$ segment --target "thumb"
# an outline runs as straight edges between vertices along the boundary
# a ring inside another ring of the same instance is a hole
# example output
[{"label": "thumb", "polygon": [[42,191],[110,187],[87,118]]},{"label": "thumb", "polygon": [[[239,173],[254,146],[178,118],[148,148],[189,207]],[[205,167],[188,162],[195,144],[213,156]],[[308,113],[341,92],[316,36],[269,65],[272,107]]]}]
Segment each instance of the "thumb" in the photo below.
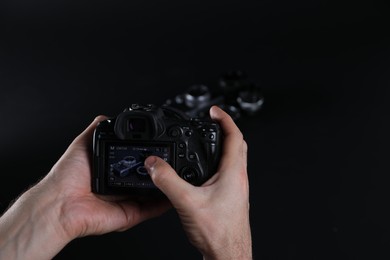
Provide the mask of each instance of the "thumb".
[{"label": "thumb", "polygon": [[172,204],[176,208],[181,207],[183,202],[183,198],[187,198],[189,194],[191,194],[194,187],[190,184],[181,178],[169,164],[160,158],[156,156],[149,156],[145,161],[145,166],[153,182],[168,198]]},{"label": "thumb", "polygon": [[89,145],[92,141],[92,139],[93,133],[98,124],[102,121],[107,119],[108,117],[102,115],[98,115],[94,120],[80,135],[76,137],[74,141],[73,140],[72,145],[76,146],[80,146],[85,147]]}]

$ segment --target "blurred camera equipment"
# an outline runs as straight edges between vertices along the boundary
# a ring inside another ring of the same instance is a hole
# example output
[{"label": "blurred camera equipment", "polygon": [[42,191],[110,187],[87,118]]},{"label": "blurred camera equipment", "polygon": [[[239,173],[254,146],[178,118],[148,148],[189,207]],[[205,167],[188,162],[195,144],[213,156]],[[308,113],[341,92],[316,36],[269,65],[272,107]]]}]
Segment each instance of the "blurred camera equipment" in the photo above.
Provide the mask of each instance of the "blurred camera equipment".
[{"label": "blurred camera equipment", "polygon": [[264,101],[264,97],[260,88],[260,87],[248,79],[247,75],[241,71],[231,71],[220,77],[216,86],[212,88],[202,84],[196,84],[189,87],[185,93],[182,93],[171,99],[166,100],[165,104],[180,111],[193,118],[207,118],[210,107],[214,105],[217,105],[223,109],[235,120],[237,120],[244,116],[250,116],[255,114],[262,108]]}]

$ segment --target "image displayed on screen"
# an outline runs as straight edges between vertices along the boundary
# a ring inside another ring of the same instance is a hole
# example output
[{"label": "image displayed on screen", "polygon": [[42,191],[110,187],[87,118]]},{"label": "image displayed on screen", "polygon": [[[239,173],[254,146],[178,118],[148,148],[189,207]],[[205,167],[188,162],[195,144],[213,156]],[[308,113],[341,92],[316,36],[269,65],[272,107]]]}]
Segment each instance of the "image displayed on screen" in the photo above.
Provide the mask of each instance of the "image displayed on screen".
[{"label": "image displayed on screen", "polygon": [[146,146],[137,145],[107,144],[108,154],[108,182],[109,186],[138,187],[146,187],[144,188],[155,187],[151,180],[144,165],[144,161],[148,156],[153,155],[158,156],[164,160],[171,164],[171,149],[170,145]]}]

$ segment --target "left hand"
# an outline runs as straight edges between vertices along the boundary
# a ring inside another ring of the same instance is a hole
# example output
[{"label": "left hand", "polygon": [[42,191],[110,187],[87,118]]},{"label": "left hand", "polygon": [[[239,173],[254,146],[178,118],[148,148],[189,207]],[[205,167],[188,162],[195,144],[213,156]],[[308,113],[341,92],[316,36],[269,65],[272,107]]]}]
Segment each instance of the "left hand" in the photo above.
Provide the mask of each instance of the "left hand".
[{"label": "left hand", "polygon": [[[102,234],[114,231],[124,231],[150,218],[160,215],[172,206],[167,200],[141,202],[118,197],[99,196],[91,192],[91,145],[93,132],[99,122],[106,118],[100,115],[90,124],[88,128],[75,139],[64,154],[54,166],[46,177],[36,185],[21,196],[15,203],[0,219],[0,259],[6,258],[35,259],[50,258],[57,254],[68,242],[77,237]],[[43,245],[51,250],[41,250]],[[16,243],[19,250],[14,253]]]},{"label": "left hand", "polygon": [[113,231],[120,231],[125,230],[143,221],[161,214],[167,210],[170,206],[168,202],[163,200],[144,203],[131,200],[119,200],[119,197],[98,196],[91,192],[91,173],[90,150],[93,132],[98,122],[106,118],[100,116],[79,136],[76,138],[62,157],[54,166],[46,178],[51,187],[55,187],[62,204],[62,222],[64,224],[64,231],[72,238],[89,235],[95,235],[102,234]]}]

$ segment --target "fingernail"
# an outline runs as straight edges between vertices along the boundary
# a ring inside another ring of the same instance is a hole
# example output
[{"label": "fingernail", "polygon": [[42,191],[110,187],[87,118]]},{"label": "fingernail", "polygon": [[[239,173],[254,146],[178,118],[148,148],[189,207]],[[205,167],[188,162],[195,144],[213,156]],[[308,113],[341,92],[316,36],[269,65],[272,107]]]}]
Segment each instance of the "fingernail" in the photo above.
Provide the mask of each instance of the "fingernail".
[{"label": "fingernail", "polygon": [[155,165],[157,161],[157,158],[154,156],[150,156],[145,160],[144,164],[146,168],[147,169],[149,174],[152,172]]},{"label": "fingernail", "polygon": [[210,110],[210,117],[213,119],[218,118],[219,112],[219,108],[216,106],[212,106]]}]

